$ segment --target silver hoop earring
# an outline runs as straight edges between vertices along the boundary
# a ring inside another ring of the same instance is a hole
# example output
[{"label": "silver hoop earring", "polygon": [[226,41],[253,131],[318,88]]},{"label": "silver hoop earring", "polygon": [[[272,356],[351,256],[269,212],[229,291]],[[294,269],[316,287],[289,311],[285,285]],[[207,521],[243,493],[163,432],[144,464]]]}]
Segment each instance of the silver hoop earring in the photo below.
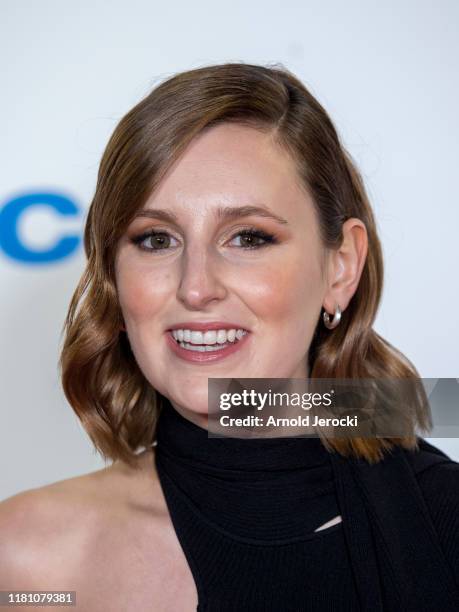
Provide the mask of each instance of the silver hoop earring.
[{"label": "silver hoop earring", "polygon": [[337,304],[335,312],[333,318],[333,319],[330,323],[330,318],[328,313],[324,310],[323,317],[324,324],[328,329],[332,329],[336,328],[339,323],[341,319],[341,310],[339,305]]}]

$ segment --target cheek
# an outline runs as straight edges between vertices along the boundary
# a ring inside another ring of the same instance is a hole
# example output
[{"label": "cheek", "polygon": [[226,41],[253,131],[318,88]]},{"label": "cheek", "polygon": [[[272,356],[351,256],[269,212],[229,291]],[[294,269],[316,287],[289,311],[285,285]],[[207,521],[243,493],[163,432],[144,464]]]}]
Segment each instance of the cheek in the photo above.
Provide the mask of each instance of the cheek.
[{"label": "cheek", "polygon": [[161,306],[163,293],[166,293],[167,279],[164,274],[159,274],[143,268],[139,269],[133,266],[123,266],[118,270],[117,279],[118,294],[121,308],[126,322],[130,319],[138,322],[145,318],[149,318],[157,312]]},{"label": "cheek", "polygon": [[282,273],[280,273],[280,266],[265,266],[260,274],[255,279],[252,275],[250,286],[252,295],[257,306],[252,307],[262,321],[283,323],[288,326],[294,326],[314,319],[322,300],[322,282],[319,264],[311,258],[302,260],[298,257],[282,264]]}]

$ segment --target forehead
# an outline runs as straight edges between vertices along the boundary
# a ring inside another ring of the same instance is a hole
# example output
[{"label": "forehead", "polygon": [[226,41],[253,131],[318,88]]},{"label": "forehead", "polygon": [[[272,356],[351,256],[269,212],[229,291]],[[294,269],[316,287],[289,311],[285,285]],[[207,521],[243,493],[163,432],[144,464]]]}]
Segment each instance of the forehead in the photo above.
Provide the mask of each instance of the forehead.
[{"label": "forehead", "polygon": [[265,205],[271,209],[294,218],[305,208],[305,202],[310,198],[301,186],[300,179],[293,160],[281,147],[273,142],[271,134],[262,132],[253,128],[236,124],[223,124],[205,131],[193,140],[182,155],[171,168],[145,204],[144,209],[166,207],[175,213],[184,215],[189,214],[212,214],[212,208],[220,206]]}]

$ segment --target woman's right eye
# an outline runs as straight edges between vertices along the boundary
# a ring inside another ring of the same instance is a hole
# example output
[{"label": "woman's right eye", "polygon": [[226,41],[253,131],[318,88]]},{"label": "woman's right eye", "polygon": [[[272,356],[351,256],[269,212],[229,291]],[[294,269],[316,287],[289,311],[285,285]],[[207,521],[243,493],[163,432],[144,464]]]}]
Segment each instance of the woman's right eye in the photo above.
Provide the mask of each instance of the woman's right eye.
[{"label": "woman's right eye", "polygon": [[[171,235],[166,232],[150,231],[130,239],[138,248],[150,252],[154,252],[161,251],[168,248],[170,245],[170,239],[173,238]],[[150,243],[150,246],[144,246],[149,243]]]}]

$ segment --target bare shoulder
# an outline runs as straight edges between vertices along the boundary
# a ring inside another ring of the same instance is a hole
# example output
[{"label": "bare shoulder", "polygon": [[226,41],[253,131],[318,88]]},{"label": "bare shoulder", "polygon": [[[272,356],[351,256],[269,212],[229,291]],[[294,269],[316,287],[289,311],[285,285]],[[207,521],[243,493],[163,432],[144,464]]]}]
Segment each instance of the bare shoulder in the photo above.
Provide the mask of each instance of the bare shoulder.
[{"label": "bare shoulder", "polygon": [[154,465],[152,448],[138,455],[136,468],[117,462],[101,470],[21,492],[0,502],[0,589],[73,589],[81,583],[88,592],[90,584],[107,562],[113,571],[110,580],[116,581],[124,568],[117,566],[116,559],[124,560],[119,565],[138,564],[140,552],[135,543],[141,544],[145,537],[157,538],[169,519]]}]

